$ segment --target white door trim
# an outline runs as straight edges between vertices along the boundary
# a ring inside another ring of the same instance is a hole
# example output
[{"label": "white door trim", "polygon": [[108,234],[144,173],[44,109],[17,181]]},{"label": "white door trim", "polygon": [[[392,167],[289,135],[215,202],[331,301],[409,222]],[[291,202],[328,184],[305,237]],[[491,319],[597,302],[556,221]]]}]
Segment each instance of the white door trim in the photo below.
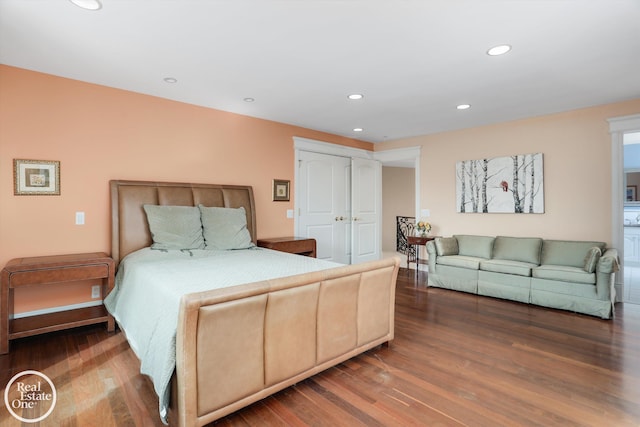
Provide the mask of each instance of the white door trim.
[{"label": "white door trim", "polygon": [[375,160],[379,160],[383,166],[387,166],[391,162],[396,163],[401,161],[406,162],[410,165],[412,164],[415,171],[415,218],[420,218],[424,215],[421,214],[421,193],[420,180],[421,146],[410,147],[379,151],[375,151],[373,154]]},{"label": "white door trim", "polygon": [[[611,135],[611,200],[612,212],[611,235],[612,246],[618,250],[620,263],[620,271],[615,275],[616,301],[623,301],[623,292],[629,292],[623,288],[624,270],[624,236],[623,221],[624,199],[624,158],[623,135],[629,132],[640,131],[640,114],[632,115],[611,118],[607,120],[609,124],[609,131]],[[624,300],[628,299],[628,295],[624,295]]]},{"label": "white door trim", "polygon": [[366,150],[325,142],[299,137],[294,136],[294,150],[300,150],[332,155],[347,157],[351,157],[373,159],[373,152]]}]

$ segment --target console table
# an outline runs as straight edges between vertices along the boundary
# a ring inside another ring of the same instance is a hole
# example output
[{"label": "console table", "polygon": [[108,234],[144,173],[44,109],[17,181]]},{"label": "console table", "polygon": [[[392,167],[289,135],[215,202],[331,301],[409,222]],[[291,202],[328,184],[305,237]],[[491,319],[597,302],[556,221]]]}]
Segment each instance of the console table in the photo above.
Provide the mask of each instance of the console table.
[{"label": "console table", "polygon": [[106,322],[108,331],[114,331],[114,319],[106,310],[103,305],[57,312],[17,319],[10,319],[14,309],[14,289],[25,286],[46,286],[51,284],[98,279],[102,279],[101,300],[114,288],[115,262],[104,252],[66,255],[20,258],[10,260],[1,272],[0,315],[0,354],[8,353],[10,340],[74,327]]},{"label": "console table", "polygon": [[[418,271],[420,263],[426,264],[426,261],[420,261],[419,253],[420,253],[420,245],[426,245],[427,242],[433,240],[439,236],[421,236],[407,235],[407,244],[416,246],[416,276],[418,275],[419,269]],[[409,268],[409,258],[407,258],[407,268]]]}]

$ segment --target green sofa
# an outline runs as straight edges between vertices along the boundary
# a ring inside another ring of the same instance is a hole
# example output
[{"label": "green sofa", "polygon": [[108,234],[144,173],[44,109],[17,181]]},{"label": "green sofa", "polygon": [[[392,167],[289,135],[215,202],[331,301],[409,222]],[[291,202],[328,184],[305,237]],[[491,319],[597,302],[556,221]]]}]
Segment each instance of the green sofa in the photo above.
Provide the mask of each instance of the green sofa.
[{"label": "green sofa", "polygon": [[614,274],[618,269],[617,249],[607,248],[604,242],[583,241],[547,240],[539,238],[512,237],[500,236],[455,235],[451,237],[439,237],[427,243],[429,269],[428,286],[439,287],[582,313],[607,319],[612,316],[615,297]]}]

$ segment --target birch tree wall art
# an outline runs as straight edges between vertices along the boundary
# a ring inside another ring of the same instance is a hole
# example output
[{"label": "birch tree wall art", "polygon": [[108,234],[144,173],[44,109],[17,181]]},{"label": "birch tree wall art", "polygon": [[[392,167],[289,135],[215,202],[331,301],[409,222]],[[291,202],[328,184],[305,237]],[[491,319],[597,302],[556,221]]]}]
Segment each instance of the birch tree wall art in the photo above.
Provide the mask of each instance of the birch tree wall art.
[{"label": "birch tree wall art", "polygon": [[468,160],[456,162],[456,198],[457,212],[462,213],[544,213],[544,200],[543,157],[542,153],[535,153],[476,160]]}]

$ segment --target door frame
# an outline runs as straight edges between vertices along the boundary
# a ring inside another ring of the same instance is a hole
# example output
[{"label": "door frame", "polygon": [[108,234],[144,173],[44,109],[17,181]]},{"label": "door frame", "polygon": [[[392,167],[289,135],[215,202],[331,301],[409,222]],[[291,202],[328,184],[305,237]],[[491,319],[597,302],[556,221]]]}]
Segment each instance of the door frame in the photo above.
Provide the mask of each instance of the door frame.
[{"label": "door frame", "polygon": [[414,169],[415,189],[415,196],[414,194],[415,205],[414,210],[415,214],[415,218],[422,218],[428,216],[421,208],[420,172],[421,154],[421,147],[418,146],[379,151],[374,152],[374,158],[382,163],[382,166],[396,166],[400,165],[412,168]]},{"label": "door frame", "polygon": [[624,237],[623,218],[625,186],[624,188],[624,154],[623,137],[625,133],[635,132],[640,131],[640,114],[609,118],[608,120],[611,138],[611,206],[612,210],[611,221],[611,238],[612,246],[618,250],[619,256],[620,269],[615,276],[616,302],[625,300],[627,291],[624,287]]}]

